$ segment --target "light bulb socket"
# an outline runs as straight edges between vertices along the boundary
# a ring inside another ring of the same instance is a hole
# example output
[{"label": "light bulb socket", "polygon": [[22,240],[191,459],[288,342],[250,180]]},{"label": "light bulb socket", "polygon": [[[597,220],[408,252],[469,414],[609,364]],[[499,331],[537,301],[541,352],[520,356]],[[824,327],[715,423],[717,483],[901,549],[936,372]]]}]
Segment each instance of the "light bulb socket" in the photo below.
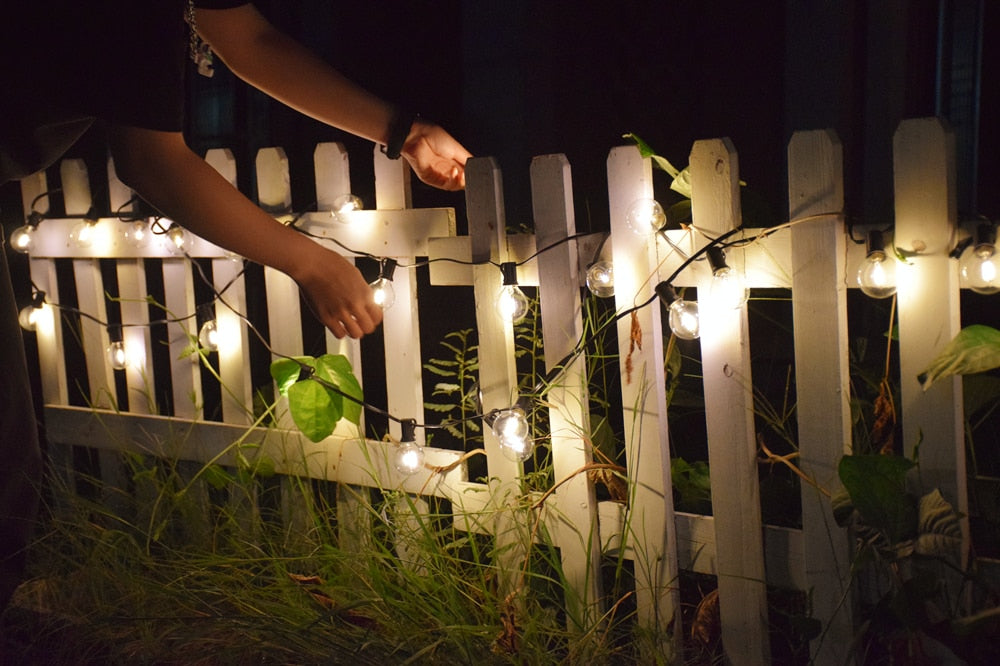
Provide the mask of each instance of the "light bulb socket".
[{"label": "light bulb socket", "polygon": [[866,243],[866,255],[871,256],[876,253],[885,254],[885,247],[883,233],[877,230],[873,230],[868,232]]},{"label": "light bulb socket", "polygon": [[725,258],[725,253],[723,249],[718,246],[714,245],[705,250],[713,275],[724,268],[728,268]]},{"label": "light bulb socket", "polygon": [[514,262],[503,262],[500,266],[503,282],[503,286],[518,286],[517,275],[517,264]]},{"label": "light bulb socket", "polygon": [[416,437],[415,433],[417,424],[415,419],[404,419],[400,421],[401,429],[401,436],[400,441],[403,443],[413,443],[416,441]]},{"label": "light bulb socket", "polygon": [[43,214],[36,211],[32,211],[26,219],[25,225],[32,229],[36,229],[39,225],[45,218]]},{"label": "light bulb socket", "polygon": [[996,240],[996,228],[991,224],[981,224],[977,226],[975,237],[975,244],[976,248],[983,246],[995,246]]},{"label": "light bulb socket", "polygon": [[110,343],[118,343],[123,341],[123,333],[121,325],[108,325],[107,330],[108,334]]},{"label": "light bulb socket", "polygon": [[379,277],[387,280],[392,281],[394,273],[398,263],[394,258],[382,258],[380,261],[380,268]]},{"label": "light bulb socket", "polygon": [[666,306],[668,306],[680,298],[673,286],[668,282],[663,281],[656,285],[655,292],[661,301]]},{"label": "light bulb socket", "polygon": [[45,303],[46,295],[44,291],[35,291],[32,296],[31,302],[31,306],[36,309],[41,309]]}]

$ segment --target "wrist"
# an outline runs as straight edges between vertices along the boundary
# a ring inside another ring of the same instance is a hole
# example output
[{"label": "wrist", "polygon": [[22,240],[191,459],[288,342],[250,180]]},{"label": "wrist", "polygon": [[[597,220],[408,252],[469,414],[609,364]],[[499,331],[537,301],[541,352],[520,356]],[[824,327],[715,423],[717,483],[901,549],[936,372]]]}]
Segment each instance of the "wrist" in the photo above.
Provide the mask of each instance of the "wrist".
[{"label": "wrist", "polygon": [[386,142],[381,148],[382,152],[390,159],[399,159],[415,121],[419,116],[415,113],[404,108],[396,107],[391,117],[387,134]]}]

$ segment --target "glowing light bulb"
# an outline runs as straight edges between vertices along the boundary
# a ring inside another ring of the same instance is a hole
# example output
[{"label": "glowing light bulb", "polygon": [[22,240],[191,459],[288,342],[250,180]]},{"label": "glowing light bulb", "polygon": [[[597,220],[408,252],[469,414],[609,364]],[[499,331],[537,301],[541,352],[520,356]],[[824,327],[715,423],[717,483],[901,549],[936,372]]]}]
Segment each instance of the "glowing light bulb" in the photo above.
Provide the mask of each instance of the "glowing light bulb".
[{"label": "glowing light bulb", "polygon": [[697,302],[681,299],[670,283],[662,282],[656,286],[655,290],[661,301],[667,309],[669,326],[674,335],[678,338],[686,340],[694,340],[700,336],[700,320]]},{"label": "glowing light bulb", "polygon": [[416,421],[412,419],[406,419],[401,422],[401,437],[393,456],[393,463],[396,470],[405,475],[410,475],[420,470],[424,463],[424,454],[423,447],[415,442],[415,436]]},{"label": "glowing light bulb", "polygon": [[107,348],[107,354],[109,363],[114,370],[122,370],[126,368],[128,364],[128,357],[124,342],[121,340],[113,340]]},{"label": "glowing light bulb", "polygon": [[417,472],[423,467],[424,459],[424,454],[423,447],[414,442],[401,442],[396,448],[394,454],[393,463],[396,470],[405,475],[410,475]]},{"label": "glowing light bulb", "polygon": [[134,248],[141,248],[148,245],[151,237],[151,232],[146,221],[142,220],[135,220],[128,223],[124,234],[125,243]]},{"label": "glowing light bulb", "polygon": [[209,319],[200,327],[198,339],[202,348],[210,352],[218,351],[219,345],[219,338],[220,336],[216,320],[214,319]]},{"label": "glowing light bulb", "polygon": [[869,233],[867,245],[867,255],[858,268],[856,276],[857,283],[862,292],[873,298],[886,298],[892,296],[896,291],[896,260],[886,254],[881,232],[873,231]]},{"label": "glowing light bulb", "polygon": [[663,228],[666,221],[666,215],[661,205],[655,199],[643,198],[635,201],[627,208],[625,221],[628,227],[637,235],[649,235]]},{"label": "glowing light bulb", "polygon": [[357,196],[350,193],[346,193],[338,196],[332,201],[331,217],[341,223],[346,224],[350,221],[348,216],[342,214],[363,209],[363,201]]},{"label": "glowing light bulb", "polygon": [[70,233],[70,241],[80,248],[89,248],[93,244],[96,234],[97,220],[89,219],[84,219],[73,227]]},{"label": "glowing light bulb", "polygon": [[612,297],[614,294],[614,277],[613,266],[611,262],[603,261],[599,261],[589,267],[586,276],[586,284],[591,293],[598,297],[603,298]]},{"label": "glowing light bulb", "polygon": [[45,309],[45,292],[37,291],[33,295],[31,304],[23,308],[19,311],[18,318],[19,325],[25,330],[30,331],[35,331],[41,321]]},{"label": "glowing light bulb", "polygon": [[740,308],[746,301],[748,297],[748,291],[742,278],[737,271],[726,265],[724,252],[719,247],[712,247],[706,252],[713,272],[713,279],[710,291],[710,297],[724,306],[733,309]]},{"label": "glowing light bulb", "polygon": [[397,263],[394,259],[388,258],[382,258],[380,264],[380,270],[379,277],[368,285],[372,288],[374,301],[378,305],[384,310],[392,306],[395,299],[394,289],[392,283],[392,279]]},{"label": "glowing light bulb", "polygon": [[507,285],[502,288],[496,300],[496,309],[500,316],[504,321],[516,323],[524,318],[528,312],[529,304],[528,298],[520,289],[517,285]]},{"label": "glowing light bulb", "polygon": [[175,224],[171,224],[166,233],[168,248],[175,254],[184,254],[188,241],[187,234],[183,228]]},{"label": "glowing light bulb", "polygon": [[1000,292],[1000,279],[998,279],[998,264],[1000,260],[996,252],[995,241],[995,233],[990,225],[981,225],[977,230],[976,243],[971,247],[966,249],[960,260],[960,280],[962,286],[978,293],[989,295]]},{"label": "glowing light bulb", "polygon": [[503,262],[500,267],[503,275],[503,285],[497,297],[495,304],[496,310],[504,322],[518,322],[526,316],[529,308],[529,300],[518,285],[516,275],[516,262]]},{"label": "glowing light bulb", "polygon": [[533,440],[530,436],[530,428],[524,411],[517,406],[498,413],[492,425],[492,431],[497,438],[502,454],[507,458],[514,461],[522,461],[531,456],[534,446]]},{"label": "glowing light bulb", "polygon": [[11,233],[9,240],[11,248],[20,253],[26,254],[32,251],[34,244],[34,236],[35,226],[30,224],[19,227]]},{"label": "glowing light bulb", "polygon": [[369,284],[372,290],[375,303],[384,310],[392,306],[395,299],[394,289],[392,285],[392,281],[381,277]]},{"label": "glowing light bulb", "polygon": [[34,305],[27,305],[19,311],[18,320],[19,324],[24,330],[31,331],[35,331],[39,322],[42,312],[42,308]]}]

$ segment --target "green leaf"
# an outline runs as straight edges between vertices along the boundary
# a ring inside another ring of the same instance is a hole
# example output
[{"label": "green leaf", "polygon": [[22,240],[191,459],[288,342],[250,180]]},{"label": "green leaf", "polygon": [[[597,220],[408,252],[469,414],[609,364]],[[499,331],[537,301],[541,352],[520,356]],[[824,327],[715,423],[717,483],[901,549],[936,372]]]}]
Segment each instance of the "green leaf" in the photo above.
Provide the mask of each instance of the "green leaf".
[{"label": "green leaf", "polygon": [[631,139],[639,149],[641,157],[646,158],[651,158],[654,165],[669,174],[676,179],[681,172],[666,159],[656,153],[648,144],[635,134],[631,133],[625,133],[622,138]]},{"label": "green leaf", "polygon": [[906,492],[905,479],[907,472],[915,466],[911,460],[899,456],[879,455],[852,455],[842,457],[838,470],[840,478],[861,518],[865,523],[885,532],[891,543],[895,543],[913,534],[916,528],[917,509],[915,499]]},{"label": "green leaf", "polygon": [[692,199],[692,191],[691,176],[689,167],[686,167],[677,174],[672,174],[674,177],[669,188],[689,199]]},{"label": "green leaf", "polygon": [[214,489],[219,490],[226,488],[230,483],[234,481],[234,477],[230,474],[221,466],[216,464],[212,464],[205,467],[200,476]]},{"label": "green leaf", "polygon": [[295,383],[288,389],[289,406],[293,420],[302,433],[313,442],[318,442],[330,435],[343,414],[342,398],[328,390],[316,381],[309,380]]},{"label": "green leaf", "polygon": [[962,548],[962,534],[959,518],[952,506],[942,495],[937,488],[920,498],[918,509],[918,537],[914,549],[920,555],[948,555],[956,558]]},{"label": "green leaf", "polygon": [[300,378],[303,363],[314,368],[315,360],[311,357],[298,357],[294,359],[282,358],[272,362],[270,368],[270,373],[276,384],[280,395],[287,395],[288,389]]},{"label": "green leaf", "polygon": [[690,224],[692,221],[692,209],[690,199],[684,199],[668,207],[665,212],[667,220],[667,228],[679,228],[685,224]]},{"label": "green leaf", "polygon": [[831,506],[833,515],[836,522],[840,527],[846,527],[850,523],[850,519],[854,512],[854,506],[849,493],[844,488],[840,488],[831,495]]},{"label": "green leaf", "polygon": [[1000,330],[984,325],[972,325],[962,329],[958,334],[931,363],[927,369],[917,377],[925,391],[938,379],[958,374],[972,374],[1000,367]]},{"label": "green leaf", "polygon": [[363,391],[346,356],[326,354],[317,359],[316,371],[318,376],[335,385],[344,394],[350,397],[342,400],[342,417],[359,426],[362,409]]}]

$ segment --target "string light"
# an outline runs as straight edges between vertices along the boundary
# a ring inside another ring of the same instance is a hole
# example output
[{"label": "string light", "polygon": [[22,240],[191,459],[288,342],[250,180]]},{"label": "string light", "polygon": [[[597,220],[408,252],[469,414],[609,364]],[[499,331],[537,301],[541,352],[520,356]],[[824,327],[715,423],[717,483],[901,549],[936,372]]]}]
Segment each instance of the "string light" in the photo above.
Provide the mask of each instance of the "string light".
[{"label": "string light", "polygon": [[598,261],[590,266],[587,271],[586,278],[586,284],[591,293],[595,296],[601,298],[614,297],[614,277],[613,264],[608,261]]},{"label": "string light", "polygon": [[347,224],[350,219],[346,216],[342,216],[342,214],[363,209],[363,202],[359,197],[351,193],[344,193],[334,198],[330,212],[333,219],[342,224]]},{"label": "string light", "polygon": [[393,456],[393,463],[396,470],[405,475],[412,475],[424,467],[424,454],[423,447],[416,442],[415,433],[416,421],[412,419],[401,420],[401,437]]},{"label": "string light", "polygon": [[140,248],[148,246],[152,233],[146,220],[138,219],[132,220],[126,223],[126,229],[124,233],[124,237],[126,244],[134,248]]},{"label": "string light", "polygon": [[648,235],[659,231],[666,224],[666,215],[659,202],[651,198],[643,198],[635,201],[630,205],[626,212],[625,222],[629,229],[637,235]]},{"label": "string light", "polygon": [[1000,279],[998,279],[998,258],[995,245],[996,237],[995,228],[989,224],[978,225],[976,232],[975,243],[965,250],[960,260],[960,280],[962,286],[978,293],[987,295],[1000,292]]},{"label": "string light", "polygon": [[80,248],[88,248],[92,246],[96,235],[97,219],[85,218],[74,226],[70,233],[70,241]]},{"label": "string light", "polygon": [[187,248],[188,240],[185,230],[180,226],[172,222],[166,232],[168,248],[175,254],[184,254]]},{"label": "string light", "polygon": [[394,304],[395,296],[392,279],[397,264],[396,260],[389,258],[383,258],[380,262],[380,270],[379,277],[370,284],[375,302],[378,305],[384,310],[389,308]]},{"label": "string light", "polygon": [[498,313],[504,322],[518,322],[526,316],[529,308],[529,302],[527,297],[519,287],[516,275],[516,262],[503,262],[500,267],[503,277],[503,285],[497,297],[495,305]]},{"label": "string light", "polygon": [[44,311],[45,301],[45,293],[37,290],[33,295],[31,303],[20,310],[18,317],[19,324],[25,331],[35,331],[40,321]]},{"label": "string light", "polygon": [[12,232],[9,240],[11,248],[22,254],[27,254],[31,252],[34,246],[34,233],[42,219],[42,215],[36,212],[32,212],[28,217],[24,226],[19,227]]},{"label": "string light", "polygon": [[495,413],[492,418],[492,431],[497,439],[502,454],[511,461],[523,461],[530,457],[533,451],[534,443],[530,435],[530,426],[524,411],[519,405]]},{"label": "string light", "polygon": [[747,287],[738,273],[726,264],[725,255],[722,249],[714,245],[707,249],[707,256],[712,269],[713,277],[710,295],[712,299],[722,303],[726,307],[733,309],[740,308],[746,301],[748,297]]},{"label": "string light", "polygon": [[867,237],[866,257],[859,266],[856,275],[857,283],[862,292],[870,297],[880,299],[892,296],[896,291],[896,260],[885,252],[882,231],[870,231]]},{"label": "string light", "polygon": [[123,340],[121,326],[108,327],[110,343],[106,350],[108,361],[111,366],[114,370],[124,370],[128,365],[128,357],[126,348]]},{"label": "string light", "polygon": [[215,352],[219,351],[220,335],[216,318],[210,306],[206,304],[199,307],[200,318],[204,321],[199,329],[198,339],[200,347],[209,352]]},{"label": "string light", "polygon": [[677,293],[671,284],[667,282],[660,282],[654,290],[667,310],[669,327],[676,337],[686,340],[694,340],[700,336],[700,322],[698,306],[696,302],[682,299]]}]

